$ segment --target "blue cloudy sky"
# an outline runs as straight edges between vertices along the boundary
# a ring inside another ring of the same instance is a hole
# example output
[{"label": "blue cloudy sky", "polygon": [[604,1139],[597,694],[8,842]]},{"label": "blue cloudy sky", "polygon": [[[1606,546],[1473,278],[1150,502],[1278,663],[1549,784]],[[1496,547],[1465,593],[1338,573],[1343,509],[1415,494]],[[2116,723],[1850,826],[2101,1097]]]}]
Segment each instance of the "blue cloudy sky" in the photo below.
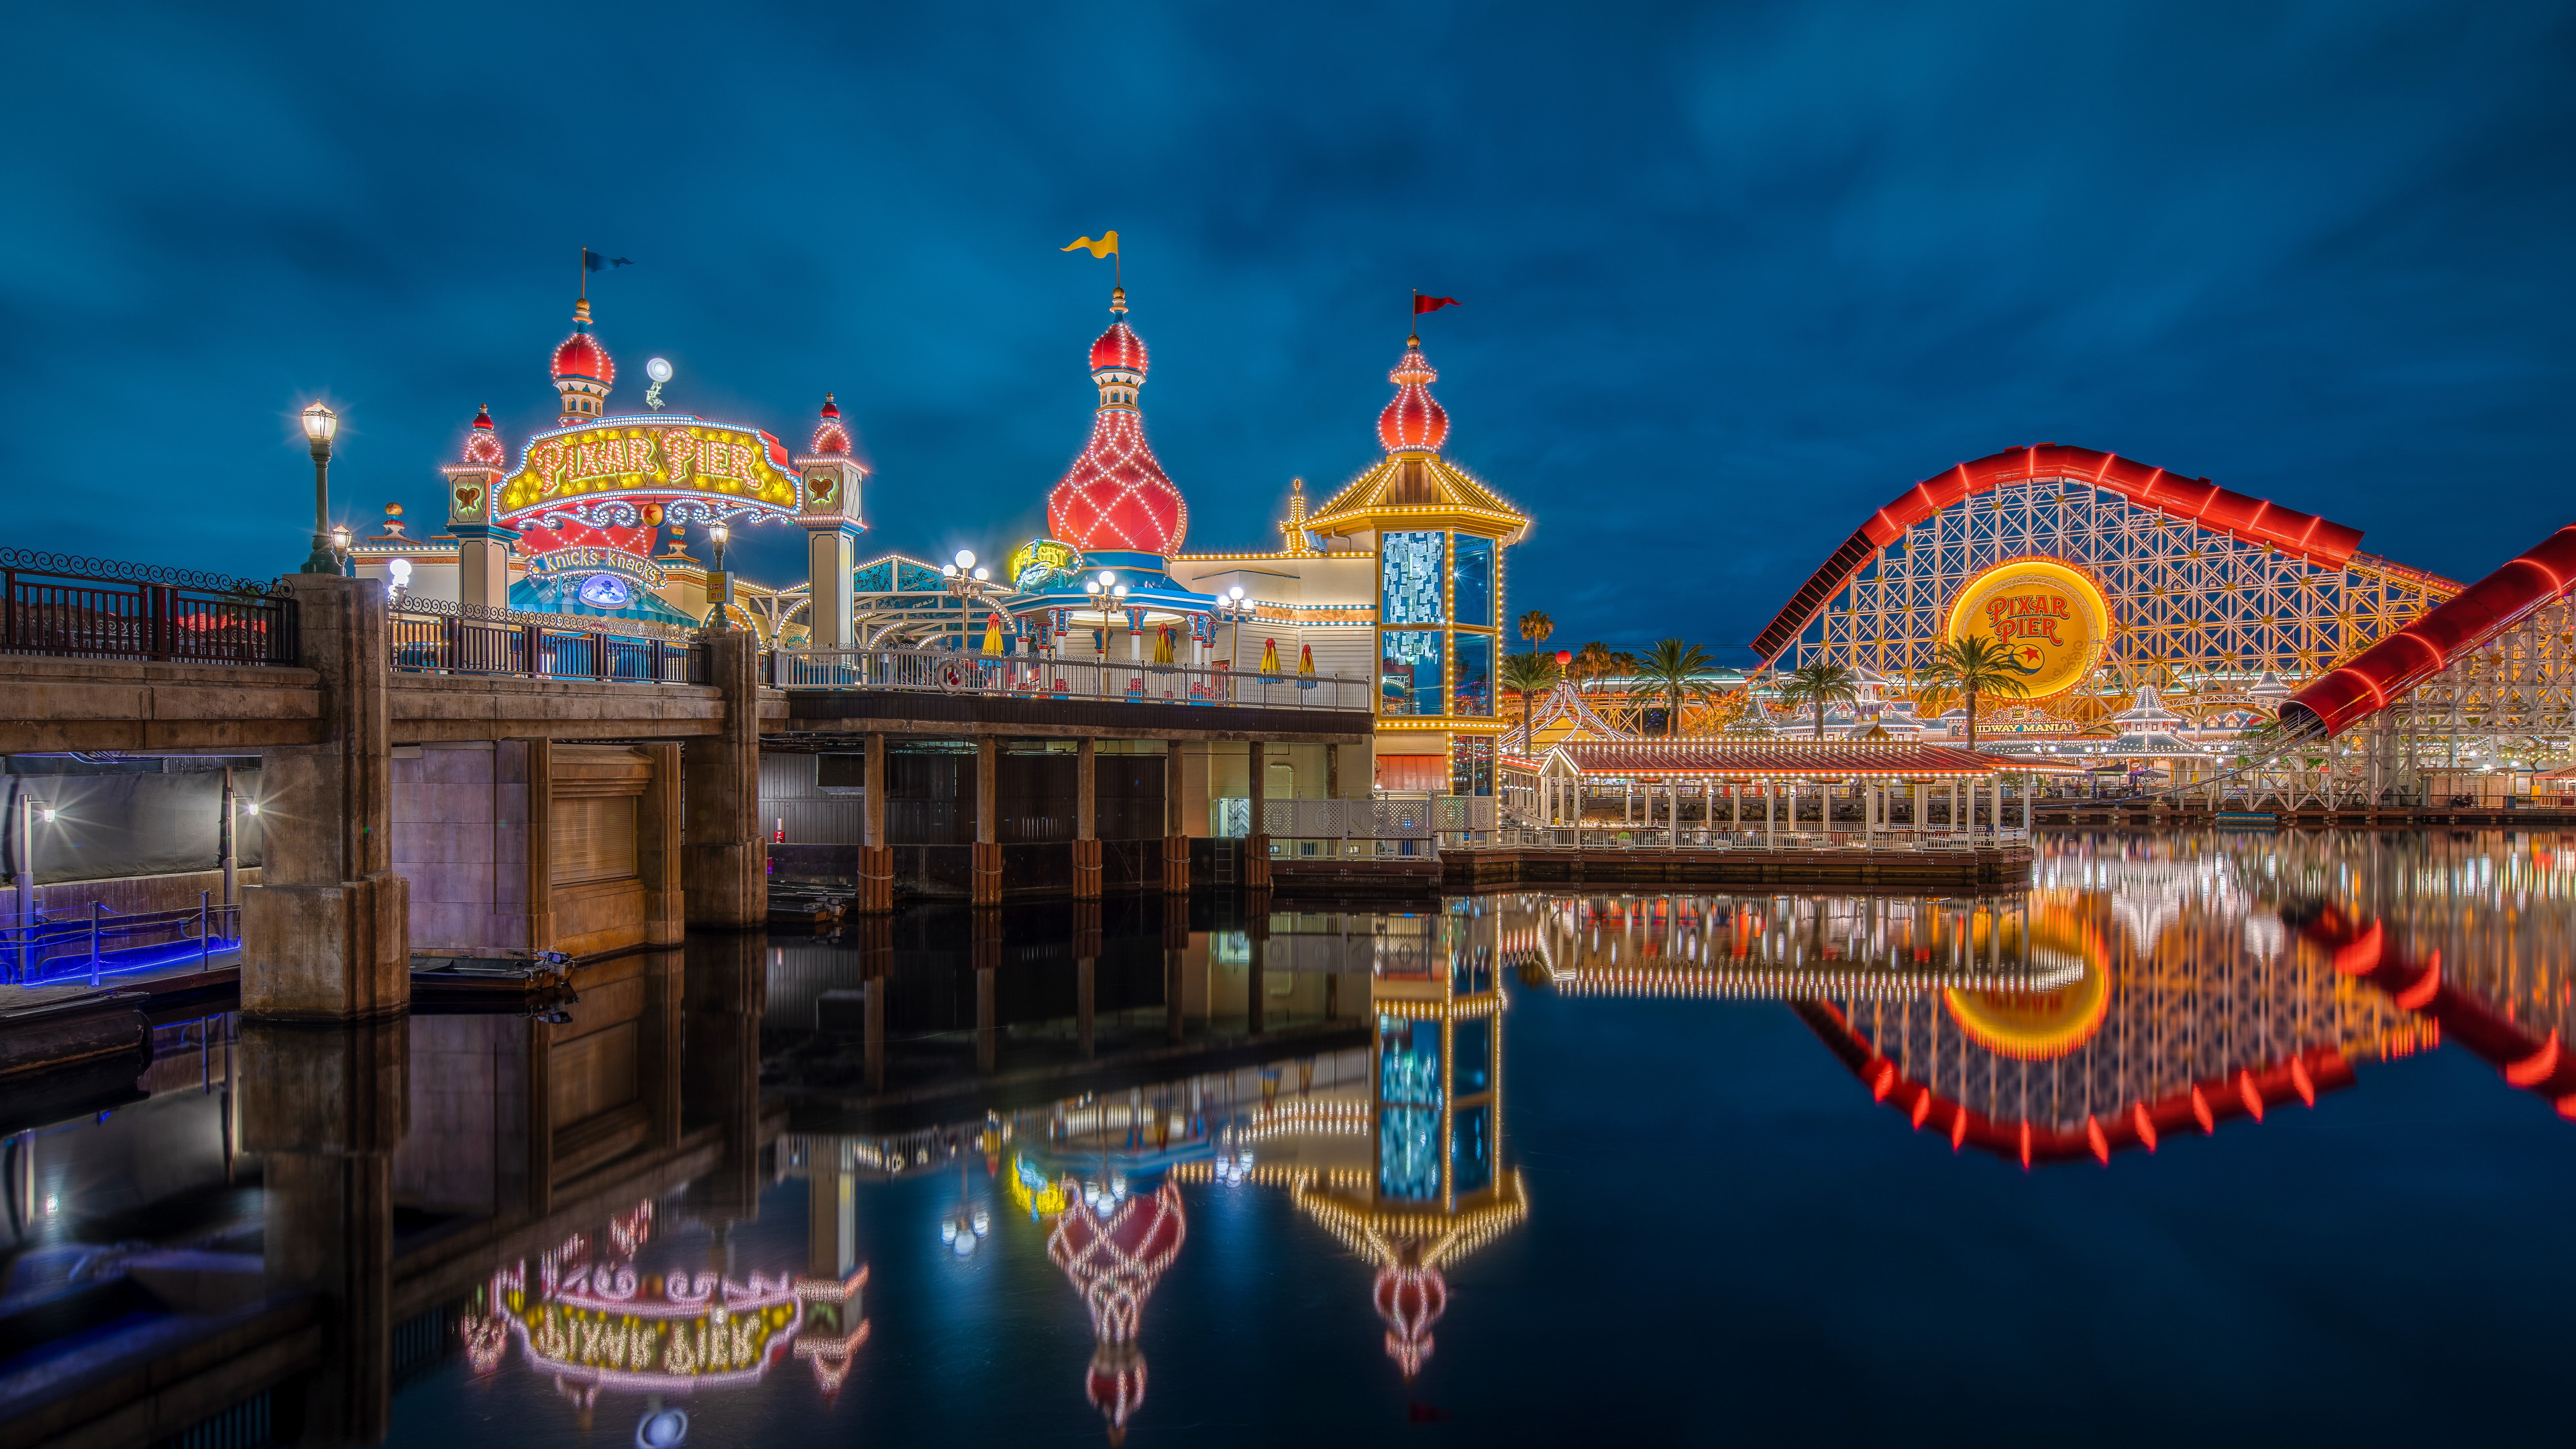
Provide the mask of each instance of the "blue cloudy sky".
[{"label": "blue cloudy sky", "polygon": [[[1194,549],[1266,543],[1292,474],[1329,489],[1367,463],[1413,286],[1464,299],[1425,324],[1457,457],[1539,520],[1513,565],[1511,605],[1552,611],[1565,641],[1743,643],[1872,506],[1954,461],[2042,439],[2105,448],[2362,527],[2373,552],[2471,578],[2576,515],[2568,480],[2576,13],[2563,5],[2241,4],[1117,5],[11,7],[12,80],[0,93],[0,380],[16,420],[0,437],[7,542],[267,575],[302,557],[311,485],[290,415],[319,394],[348,416],[335,478],[348,516],[439,506],[437,474],[479,402],[520,433],[552,418],[544,359],[566,330],[580,244],[637,259],[593,292],[630,407],[648,354],[673,359],[679,404],[800,438],[823,391],[838,392],[871,463],[872,546],[992,552],[1028,535],[1088,424],[1084,347],[1103,321],[1108,266],[1055,248],[1114,226],[1154,372],[1144,398],[1153,443],[1191,502]],[[751,568],[792,579],[798,551],[774,533]]]}]

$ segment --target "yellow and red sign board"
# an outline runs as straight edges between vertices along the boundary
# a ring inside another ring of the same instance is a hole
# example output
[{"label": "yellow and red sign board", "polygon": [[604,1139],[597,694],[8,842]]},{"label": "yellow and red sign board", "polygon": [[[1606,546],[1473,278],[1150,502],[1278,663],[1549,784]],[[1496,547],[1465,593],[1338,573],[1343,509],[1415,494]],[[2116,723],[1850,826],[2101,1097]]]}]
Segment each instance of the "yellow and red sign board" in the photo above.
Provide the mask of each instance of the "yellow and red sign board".
[{"label": "yellow and red sign board", "polygon": [[628,419],[540,436],[530,445],[519,468],[501,483],[495,519],[503,520],[551,506],[615,495],[699,496],[791,511],[798,506],[800,485],[778,441],[761,431],[690,419]]},{"label": "yellow and red sign board", "polygon": [[1999,564],[1970,579],[1953,601],[1944,633],[1953,641],[1980,636],[2006,650],[2010,665],[2035,701],[2078,686],[2091,673],[2112,633],[2113,623],[2102,591],[2086,574],[2061,560],[2026,556]]}]

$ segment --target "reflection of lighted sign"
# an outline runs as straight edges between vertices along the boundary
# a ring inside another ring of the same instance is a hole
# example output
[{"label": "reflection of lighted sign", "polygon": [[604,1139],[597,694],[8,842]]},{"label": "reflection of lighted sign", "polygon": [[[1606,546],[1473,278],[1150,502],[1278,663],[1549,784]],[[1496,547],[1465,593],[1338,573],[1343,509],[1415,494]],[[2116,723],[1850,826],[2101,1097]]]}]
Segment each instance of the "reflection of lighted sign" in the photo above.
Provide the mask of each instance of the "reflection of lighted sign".
[{"label": "reflection of lighted sign", "polygon": [[[825,1393],[836,1391],[848,1372],[851,1354],[869,1335],[858,1304],[868,1271],[863,1265],[848,1280],[753,1273],[746,1282],[705,1272],[640,1277],[631,1261],[589,1263],[590,1244],[578,1235],[540,1260],[533,1292],[525,1262],[493,1275],[487,1316],[470,1314],[459,1324],[470,1362],[479,1374],[498,1370],[509,1337],[516,1335],[531,1363],[562,1384],[581,1384],[593,1397],[601,1389],[658,1392],[754,1383],[790,1354],[809,1363]],[[649,1234],[650,1205],[611,1224],[612,1246],[629,1259]]]},{"label": "reflection of lighted sign", "polygon": [[505,1291],[501,1303],[529,1356],[548,1370],[617,1387],[646,1390],[753,1381],[783,1356],[802,1324],[793,1279],[783,1275],[773,1282],[755,1273],[747,1284],[676,1274],[661,1283],[661,1302],[645,1297],[632,1268],[600,1269],[572,1274],[551,1293],[532,1297],[522,1288]]},{"label": "reflection of lighted sign", "polygon": [[723,495],[784,510],[797,505],[799,483],[786,469],[785,452],[775,439],[759,431],[683,419],[633,419],[541,437],[528,448],[522,466],[502,484],[497,512],[504,518],[544,505],[596,494],[646,492]]},{"label": "reflection of lighted sign", "polygon": [[[2035,1061],[2065,1056],[2089,1042],[2106,1017],[2109,1001],[2108,972],[2100,937],[2061,907],[2035,913],[2030,927],[2029,954],[2033,960],[2080,963],[2080,973],[2073,980],[2047,990],[2021,991],[1947,989],[1943,994],[1945,1007],[1963,1031],[1981,1046],[2014,1060]],[[2014,949],[2008,934],[2003,949],[2008,955]]]},{"label": "reflection of lighted sign", "polygon": [[1013,1202],[1034,1220],[1042,1216],[1052,1216],[1065,1210],[1068,1199],[1061,1184],[1050,1180],[1023,1156],[1014,1156],[1012,1173],[1005,1179],[1006,1189]]},{"label": "reflection of lighted sign", "polygon": [[533,577],[610,574],[634,581],[648,588],[660,588],[668,578],[662,567],[647,558],[623,549],[603,547],[565,547],[531,554],[527,560],[528,573]]},{"label": "reflection of lighted sign", "polygon": [[2052,559],[2028,557],[2002,563],[1969,581],[1952,601],[1945,636],[1953,641],[1976,635],[2001,648],[2032,699],[2053,696],[2077,685],[2090,673],[2111,633],[2108,607],[2099,589],[2079,570]]},{"label": "reflection of lighted sign", "polygon": [[632,602],[634,595],[632,586],[625,580],[614,574],[600,573],[585,579],[577,593],[580,600],[595,607],[606,609],[622,609]]}]

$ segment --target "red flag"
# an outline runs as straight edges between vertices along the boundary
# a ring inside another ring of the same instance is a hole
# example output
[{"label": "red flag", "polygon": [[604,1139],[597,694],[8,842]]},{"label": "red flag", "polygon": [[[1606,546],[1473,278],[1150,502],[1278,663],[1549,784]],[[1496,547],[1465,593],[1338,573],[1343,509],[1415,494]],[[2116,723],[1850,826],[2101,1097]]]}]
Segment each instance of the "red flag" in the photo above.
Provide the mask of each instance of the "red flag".
[{"label": "red flag", "polygon": [[1461,305],[1457,299],[1448,297],[1435,297],[1417,293],[1414,297],[1414,315],[1420,315],[1435,311],[1443,307]]}]

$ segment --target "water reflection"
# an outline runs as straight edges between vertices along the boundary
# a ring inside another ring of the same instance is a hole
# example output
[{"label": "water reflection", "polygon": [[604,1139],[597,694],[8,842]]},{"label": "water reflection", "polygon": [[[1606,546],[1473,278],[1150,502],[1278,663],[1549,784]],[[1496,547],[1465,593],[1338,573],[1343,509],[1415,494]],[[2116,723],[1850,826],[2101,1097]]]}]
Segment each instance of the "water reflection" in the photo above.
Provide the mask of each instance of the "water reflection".
[{"label": "water reflection", "polygon": [[[1313,1340],[1356,1349],[1421,1418],[1426,1379],[1506,1390],[1517,1365],[1483,1343],[1588,1267],[1498,1252],[1529,1279],[1482,1282],[1464,1266],[1507,1239],[1538,1251],[1529,1175],[1561,1183],[1566,1212],[1606,1193],[1653,1217],[1687,1137],[1646,1158],[1567,1164],[1519,1149],[1506,1102],[1620,1118],[1662,1106],[1599,1096],[1589,1071],[1507,1081],[1512,1028],[1663,1009],[1703,1030],[1723,1012],[1789,1011],[1912,1136],[1888,1130],[1888,1152],[1940,1160],[1971,1149],[2039,1172],[2241,1131],[2367,1085],[2373,1065],[2456,1043],[2567,1113],[2576,1102],[2576,1060],[2562,1057],[2576,929],[2576,850],[2554,838],[2390,835],[2052,838],[2029,891],[1961,898],[1522,892],[1402,912],[1117,903],[1040,912],[916,912],[830,938],[723,937],[583,968],[564,1020],[442,1015],[348,1032],[240,1024],[223,1012],[168,1013],[140,1075],[50,1084],[8,1142],[6,1295],[44,1297],[101,1334],[0,1358],[0,1386],[54,1354],[203,1353],[255,1321],[292,1348],[232,1360],[270,1432],[517,1441],[581,1430],[654,1441],[866,1422],[923,1410],[860,1385],[944,1344],[996,1366],[1018,1432],[1190,1433],[1224,1386],[1205,1381],[1209,1281],[1234,1283],[1232,1313],[1312,1320]],[[1671,1078],[1681,1099],[1748,1094],[1744,1065],[1713,1054]],[[1324,1396],[1360,1414],[1366,1387],[1337,1380]]]}]

